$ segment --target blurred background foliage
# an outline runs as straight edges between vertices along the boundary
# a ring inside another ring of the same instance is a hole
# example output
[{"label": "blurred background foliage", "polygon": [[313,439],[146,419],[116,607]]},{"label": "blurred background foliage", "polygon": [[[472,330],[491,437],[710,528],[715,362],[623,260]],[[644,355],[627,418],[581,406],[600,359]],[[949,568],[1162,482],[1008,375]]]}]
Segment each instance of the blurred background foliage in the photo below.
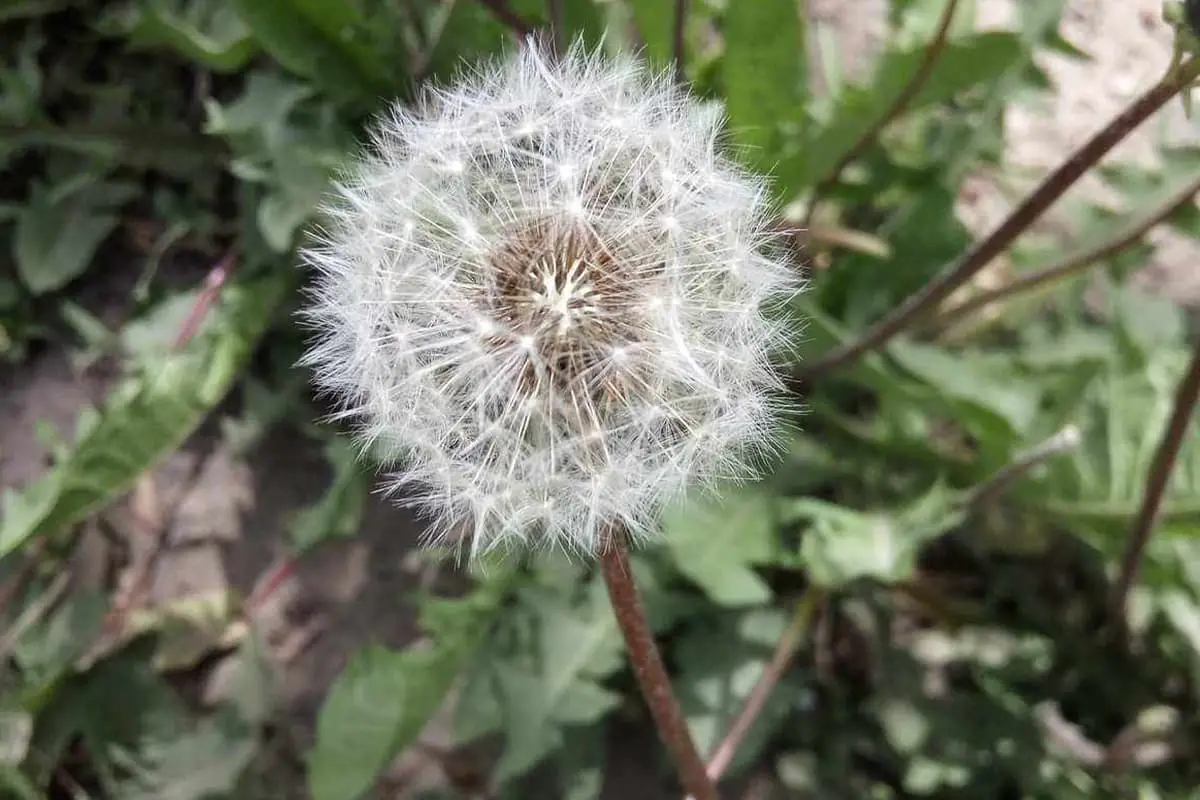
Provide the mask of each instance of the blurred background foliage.
[{"label": "blurred background foliage", "polygon": [[[286,746],[293,770],[264,755],[286,709],[275,701],[273,666],[245,599],[232,590],[149,604],[138,584],[149,567],[132,555],[99,584],[81,588],[66,569],[85,529],[142,485],[149,470],[218,415],[224,437],[246,452],[280,428],[316,442],[328,464],[328,480],[290,520],[285,548],[295,560],[361,528],[372,478],[328,425],[293,364],[302,340],[291,315],[305,277],[293,256],[321,194],[375,112],[514,40],[488,4],[471,0],[3,0],[0,9],[0,353],[9,393],[47,349],[68,350],[75,375],[103,371],[106,388],[65,436],[38,428],[53,461],[35,480],[4,488],[0,523],[0,797],[216,798],[416,796],[376,782],[400,754],[424,753],[447,778],[426,796],[526,798],[671,797],[669,771],[655,747],[614,746],[613,732],[646,726],[603,588],[588,566],[547,556],[479,571],[449,595],[415,583],[395,604],[419,608],[423,639],[406,648],[370,643],[353,653],[331,686],[303,745]],[[1118,203],[1071,195],[1067,238],[1034,232],[1005,253],[999,283],[1071,263],[1061,277],[952,321],[948,313],[804,389],[805,413],[778,469],[716,504],[689,503],[667,515],[663,543],[635,555],[638,575],[699,746],[714,749],[785,639],[795,647],[729,769],[731,796],[853,798],[1192,798],[1200,781],[1196,680],[1200,675],[1200,437],[1191,423],[1123,624],[1112,624],[1110,586],[1196,334],[1184,309],[1129,282],[1148,257],[1150,227],[1199,235],[1200,149],[1164,146],[1155,168],[1111,163],[1097,173]],[[969,175],[1004,169],[1004,109],[1055,91],[1034,53],[1089,57],[1057,34],[1063,0],[1020,3],[1013,30],[975,33],[972,1],[940,32],[944,0],[892,0],[881,50],[861,77],[846,77],[815,49],[805,0],[692,0],[684,26],[685,72],[698,94],[723,100],[739,156],[774,175],[776,193],[812,288],[794,308],[807,322],[797,349],[802,362],[851,339],[971,246],[974,237],[955,210]],[[665,68],[671,64],[675,4],[664,0],[566,0],[564,34],[610,49],[640,47]],[[468,761],[421,741],[427,722],[453,707],[454,745],[481,742]],[[194,679],[220,651],[233,666],[219,699],[197,699]],[[622,759],[641,764],[636,795],[611,788]],[[507,7],[535,26],[549,18],[542,0],[512,0]],[[95,293],[117,296],[115,315],[97,312]],[[2,406],[12,426],[40,411]]]}]

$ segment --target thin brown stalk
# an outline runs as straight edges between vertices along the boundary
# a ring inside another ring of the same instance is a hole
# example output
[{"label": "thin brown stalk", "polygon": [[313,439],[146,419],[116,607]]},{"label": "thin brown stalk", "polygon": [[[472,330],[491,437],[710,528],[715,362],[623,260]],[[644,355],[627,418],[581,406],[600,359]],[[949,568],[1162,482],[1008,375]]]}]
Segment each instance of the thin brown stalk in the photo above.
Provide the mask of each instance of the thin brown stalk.
[{"label": "thin brown stalk", "polygon": [[681,85],[685,82],[686,75],[684,66],[685,52],[685,36],[687,5],[687,0],[675,0],[674,9],[672,44],[672,60],[676,82]]},{"label": "thin brown stalk", "polygon": [[820,199],[829,189],[835,185],[844,169],[861,155],[887,125],[902,114],[928,80],[938,59],[944,50],[949,37],[950,27],[960,0],[946,0],[937,28],[925,51],[923,58],[911,77],[879,119],[848,148],[825,178],[816,185],[802,228],[809,228],[815,216]]},{"label": "thin brown stalk", "polygon": [[519,39],[523,40],[534,32],[534,27],[514,11],[506,0],[477,0],[486,7],[499,22],[511,30]]},{"label": "thin brown stalk", "polygon": [[725,736],[714,750],[708,761],[707,774],[712,781],[718,781],[732,762],[740,745],[752,728],[770,696],[793,661],[804,639],[817,605],[817,593],[810,590],[798,601],[789,625],[777,643],[769,663],[734,720]]},{"label": "thin brown stalk", "polygon": [[624,531],[613,530],[599,560],[618,626],[623,636],[635,676],[662,740],[674,762],[683,788],[696,800],[718,800],[715,783],[708,778],[679,704],[671,688],[670,680],[660,655],[632,574]]},{"label": "thin brown stalk", "polygon": [[893,337],[921,319],[989,264],[1118,143],[1173,98],[1181,89],[1200,77],[1200,58],[1196,58],[1142,94],[1054,171],[988,236],[977,243],[953,264],[869,328],[857,339],[833,349],[793,375],[795,383],[810,383],[884,345]]},{"label": "thin brown stalk", "polygon": [[1048,266],[1024,274],[1004,284],[982,292],[945,311],[934,321],[940,328],[945,329],[975,314],[991,304],[1048,285],[1076,274],[1115,255],[1138,241],[1157,225],[1161,223],[1181,207],[1191,202],[1200,190],[1200,178],[1189,183],[1165,202],[1153,209],[1134,224],[1106,241],[1076,253],[1069,254]]},{"label": "thin brown stalk", "polygon": [[1155,527],[1172,471],[1194,415],[1200,395],[1200,340],[1195,345],[1189,366],[1177,388],[1172,414],[1160,441],[1147,478],[1141,506],[1132,524],[1127,546],[1113,590],[1111,611],[1118,630],[1124,630],[1125,611],[1128,595],[1136,579],[1144,552]]}]

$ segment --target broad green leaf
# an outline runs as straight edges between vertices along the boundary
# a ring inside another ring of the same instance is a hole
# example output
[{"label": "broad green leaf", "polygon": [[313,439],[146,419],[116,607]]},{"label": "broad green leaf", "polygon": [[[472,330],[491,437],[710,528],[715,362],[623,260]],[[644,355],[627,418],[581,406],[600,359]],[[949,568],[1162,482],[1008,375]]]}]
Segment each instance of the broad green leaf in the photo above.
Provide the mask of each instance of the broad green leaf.
[{"label": "broad green leaf", "polygon": [[390,86],[387,71],[372,48],[365,43],[365,29],[355,4],[334,0],[233,0],[232,6],[250,28],[265,50],[290,71],[314,81],[326,88],[332,99],[351,104],[372,103],[377,97],[393,95],[395,87]]},{"label": "broad green leaf", "polygon": [[[1159,349],[1147,360],[1122,363],[1113,357],[1100,375],[1085,386],[1077,404],[1076,419],[1082,435],[1082,446],[1070,455],[1047,465],[1054,480],[1052,493],[1036,504],[1067,523],[1088,530],[1096,523],[1115,528],[1125,525],[1139,509],[1149,469],[1173,408],[1174,394],[1187,360],[1187,353],[1179,349]],[[1200,422],[1194,420],[1186,433],[1181,451],[1171,474],[1161,513],[1164,524],[1174,518],[1200,518]]]},{"label": "broad green leaf", "polygon": [[[889,52],[880,60],[873,80],[869,85],[847,88],[838,99],[829,118],[824,124],[814,127],[778,171],[781,179],[795,191],[824,179],[850,147],[882,119],[924,59],[927,48],[923,45],[905,50]],[[922,87],[905,107],[910,112],[948,101],[961,92],[990,81],[1003,74],[1022,53],[1020,39],[1008,33],[984,33],[947,43]]]},{"label": "broad green leaf", "polygon": [[57,191],[41,187],[35,190],[17,218],[15,236],[13,240],[14,256],[18,274],[29,292],[37,296],[60,289],[82,274],[89,265],[95,252],[116,226],[117,220],[116,207],[130,197],[130,191],[115,191],[101,184],[91,184],[69,191]]},{"label": "broad green leaf", "polygon": [[223,397],[256,346],[290,283],[290,275],[226,285],[197,335],[186,346],[113,389],[104,410],[82,414],[74,443],[47,475],[19,493],[6,491],[0,510],[0,558],[36,537],[71,525],[122,492],[161,456],[181,444]]},{"label": "broad green leaf", "polygon": [[732,489],[722,494],[719,500],[697,499],[669,511],[662,522],[667,546],[674,558],[676,567],[686,576],[700,586],[714,602],[727,607],[753,605],[770,601],[770,589],[753,570],[751,565],[769,562],[775,551],[775,521],[771,497],[761,488],[752,486]]},{"label": "broad green leaf", "polygon": [[21,668],[26,689],[27,707],[34,711],[54,684],[74,668],[74,662],[91,646],[98,635],[108,609],[106,598],[100,593],[80,593],[68,598],[44,624],[30,628],[19,640],[13,650],[13,656]]},{"label": "broad green leaf", "polygon": [[561,727],[592,724],[619,701],[617,696],[598,685],[597,681],[616,671],[622,663],[622,640],[602,583],[597,580],[592,583],[582,613],[567,611],[547,600],[539,601],[536,610],[540,671],[532,673],[521,665],[504,663],[495,665],[494,674],[500,693],[506,740],[505,752],[496,768],[497,779],[502,781],[524,773],[562,743]]},{"label": "broad green leaf", "polygon": [[456,0],[451,6],[425,66],[425,77],[446,81],[455,75],[468,61],[500,51],[509,39],[509,31],[479,2],[460,2]]},{"label": "broad green leaf", "polygon": [[441,704],[461,670],[482,639],[510,589],[513,570],[500,567],[462,599],[425,601],[421,623],[432,639],[428,646],[397,652],[371,645],[356,654],[333,686],[317,720],[317,742],[308,757],[309,789],[314,800],[354,800],[369,790],[379,772],[418,736]]},{"label": "broad green leaf", "polygon": [[998,353],[994,358],[982,352],[951,353],[942,348],[899,340],[889,347],[888,354],[905,369],[944,397],[954,398],[994,416],[1008,426],[1010,437],[1028,432],[1038,412],[1041,398],[1040,388],[1019,374],[1011,360]]},{"label": "broad green leaf", "polygon": [[673,39],[675,24],[675,3],[668,0],[629,0],[629,5],[632,12],[634,24],[645,45],[647,56],[665,65],[673,60]]},{"label": "broad green leaf", "polygon": [[805,71],[805,39],[797,0],[754,0],[754,2],[731,2],[726,9],[724,21],[725,50],[722,69],[729,126],[737,142],[749,149],[745,156],[755,165],[773,167],[778,159],[780,125],[801,118],[807,83]]},{"label": "broad green leaf", "polygon": [[959,495],[938,484],[911,505],[896,512],[871,512],[854,510],[816,499],[800,499],[789,503],[788,514],[792,519],[807,519],[811,525],[803,534],[801,554],[811,580],[818,585],[837,588],[863,578],[889,583],[905,580],[912,574],[921,545],[953,528],[964,517]]},{"label": "broad green leaf", "polygon": [[258,731],[229,708],[221,708],[218,712],[181,734],[178,730],[173,735],[151,737],[141,742],[134,763],[129,765],[131,776],[120,779],[115,788],[115,795],[125,800],[208,800],[215,797],[229,797],[239,784],[239,780],[253,760],[258,748]]},{"label": "broad green leaf", "polygon": [[182,3],[171,0],[147,0],[121,8],[107,28],[114,28],[136,47],[166,47],[194,62],[220,72],[231,72],[241,69],[257,50],[257,43],[246,25],[228,4],[211,0],[188,0]]}]

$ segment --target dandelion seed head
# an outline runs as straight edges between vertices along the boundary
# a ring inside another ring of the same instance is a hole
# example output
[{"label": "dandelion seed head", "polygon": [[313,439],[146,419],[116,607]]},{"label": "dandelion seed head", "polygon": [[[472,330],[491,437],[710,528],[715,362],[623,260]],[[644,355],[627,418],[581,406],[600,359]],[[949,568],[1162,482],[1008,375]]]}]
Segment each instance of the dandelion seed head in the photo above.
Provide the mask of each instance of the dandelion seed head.
[{"label": "dandelion seed head", "polygon": [[325,209],[325,225],[304,256],[317,274],[304,315],[316,333],[305,358],[319,387],[340,401],[339,416],[355,421],[358,437],[396,466],[387,488],[427,513],[434,538],[469,523],[472,555],[498,547],[540,544],[583,553],[596,551],[611,524],[638,538],[652,535],[660,509],[689,487],[751,477],[776,444],[779,376],[771,361],[791,333],[768,309],[801,288],[774,242],[765,182],[724,156],[719,148],[721,115],[633,57],[608,57],[576,46],[557,61],[532,43],[514,55],[476,67],[453,85],[430,89],[412,109],[396,107],[375,126],[372,147],[346,172]]}]

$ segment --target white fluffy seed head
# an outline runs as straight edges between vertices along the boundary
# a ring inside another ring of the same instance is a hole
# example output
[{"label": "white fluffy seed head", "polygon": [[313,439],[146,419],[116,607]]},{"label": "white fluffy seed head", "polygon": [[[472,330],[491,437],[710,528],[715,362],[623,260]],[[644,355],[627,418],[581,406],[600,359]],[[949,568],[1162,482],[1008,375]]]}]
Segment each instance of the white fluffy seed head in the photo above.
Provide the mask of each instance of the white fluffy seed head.
[{"label": "white fluffy seed head", "polygon": [[720,116],[632,57],[611,58],[576,47],[557,61],[531,42],[520,53],[477,69],[454,86],[430,90],[413,110],[397,107],[375,129],[374,148],[348,172],[325,211],[327,226],[305,257],[318,274],[306,315],[318,333],[306,357],[319,387],[340,399],[343,417],[355,420],[360,438],[400,466],[388,487],[429,515],[434,537],[470,523],[472,555],[500,546],[542,544],[587,554],[600,549],[611,525],[643,538],[653,531],[658,510],[687,487],[752,476],[760,455],[776,446],[775,395],[782,384],[768,357],[786,342],[787,327],[769,316],[768,302],[789,298],[801,287],[774,247],[765,181],[742,170],[718,151]]}]

